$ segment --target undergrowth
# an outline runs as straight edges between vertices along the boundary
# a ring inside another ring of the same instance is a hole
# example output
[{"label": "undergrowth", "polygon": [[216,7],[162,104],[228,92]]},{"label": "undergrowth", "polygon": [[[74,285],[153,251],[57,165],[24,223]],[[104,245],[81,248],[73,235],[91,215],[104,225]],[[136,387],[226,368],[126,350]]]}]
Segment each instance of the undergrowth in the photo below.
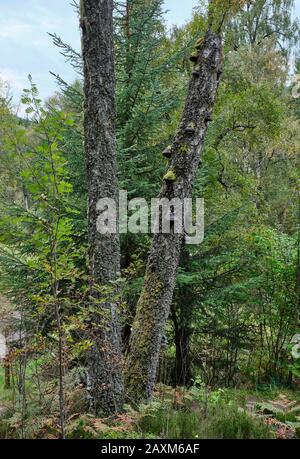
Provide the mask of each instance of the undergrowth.
[{"label": "undergrowth", "polygon": [[[67,407],[66,438],[71,439],[225,439],[254,439],[297,438],[299,431],[299,418],[297,398],[295,392],[273,387],[272,390],[226,389],[211,390],[196,382],[191,389],[173,388],[162,385],[158,385],[151,403],[139,405],[138,409],[128,406],[124,406],[124,412],[115,417],[107,418],[98,418],[87,413],[84,388],[72,374],[69,380],[66,401]],[[42,396],[38,398],[35,391],[30,392],[31,386],[29,388],[25,415],[21,413],[20,405],[11,391],[3,391],[3,376],[0,371],[0,438],[59,438],[59,410],[55,384],[48,381]]]}]

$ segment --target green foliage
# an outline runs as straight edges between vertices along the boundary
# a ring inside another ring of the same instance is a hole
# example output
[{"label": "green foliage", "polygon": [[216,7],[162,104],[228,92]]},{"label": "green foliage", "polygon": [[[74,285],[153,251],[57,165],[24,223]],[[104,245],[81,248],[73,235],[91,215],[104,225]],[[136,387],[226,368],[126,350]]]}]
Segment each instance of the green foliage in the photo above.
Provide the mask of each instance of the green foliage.
[{"label": "green foliage", "polygon": [[176,409],[168,404],[167,400],[155,401],[148,405],[140,407],[138,425],[142,432],[143,437],[148,432],[154,434],[156,438],[180,439],[262,439],[275,438],[269,427],[264,424],[261,420],[252,418],[250,414],[240,407],[234,402],[227,403],[219,397],[220,394],[210,394],[209,399],[204,402],[204,398],[200,397],[201,404],[195,405],[198,398],[196,398],[193,391],[190,393],[186,392],[185,397],[186,402]]},{"label": "green foliage", "polygon": [[[81,78],[70,85],[57,76],[60,90],[43,105],[32,79],[22,98],[28,119],[18,118],[13,112],[9,94],[2,82],[0,90],[0,150],[2,166],[0,172],[0,288],[20,317],[21,331],[26,335],[26,346],[12,354],[13,391],[3,391],[3,374],[0,370],[1,404],[9,408],[0,420],[0,437],[57,438],[59,412],[57,351],[59,342],[63,343],[65,373],[67,438],[273,438],[296,433],[299,413],[292,394],[278,402],[278,385],[299,383],[299,361],[291,351],[293,336],[299,332],[299,241],[300,209],[299,190],[299,99],[292,99],[289,57],[299,37],[299,25],[292,15],[293,0],[219,1],[212,2],[210,17],[213,26],[223,26],[225,33],[225,60],[216,109],[206,137],[205,149],[194,190],[195,196],[204,197],[206,209],[205,242],[200,246],[184,246],[167,333],[169,341],[160,358],[159,381],[188,386],[189,390],[164,388],[163,395],[136,411],[129,409],[118,419],[104,420],[87,415],[85,384],[84,357],[92,343],[86,333],[89,328],[95,331],[97,324],[88,322],[89,310],[85,307],[88,288],[86,203],[87,197],[83,140],[83,87]],[[171,142],[179,120],[192,67],[189,55],[201,46],[209,17],[204,1],[197,7],[190,22],[167,33],[164,22],[163,1],[130,0],[127,4],[119,4],[115,20],[117,96],[117,144],[120,188],[126,189],[130,197],[153,198],[161,185],[161,180],[174,181],[177,175],[171,169],[164,177],[166,163],[161,154]],[[125,349],[128,343],[136,305],[142,288],[145,265],[151,241],[148,235],[131,235],[122,235],[123,313],[122,324]],[[53,41],[82,78],[81,56],[54,34]],[[99,309],[99,303],[92,306],[93,313]],[[250,395],[255,400],[248,409]],[[58,328],[57,311],[62,322]],[[249,386],[258,389],[249,394]],[[245,387],[227,391],[227,387]],[[300,71],[298,60],[294,72]],[[261,420],[268,417],[269,426]]]},{"label": "green foliage", "polygon": [[141,0],[132,0],[121,9],[121,14],[116,19],[116,44],[117,102],[118,110],[117,125],[118,159],[120,182],[121,187],[128,190],[131,196],[146,197],[153,196],[157,193],[164,164],[161,158],[161,153],[173,132],[169,133],[170,120],[169,113],[173,112],[180,102],[178,96],[174,97],[173,84],[175,68],[166,46],[166,34],[163,15],[163,0],[155,0],[148,3]]},{"label": "green foliage", "polygon": [[[297,249],[299,211],[295,194],[299,172],[298,136],[293,112],[288,109],[290,98],[286,91],[288,72],[286,57],[287,41],[280,47],[274,37],[291,39],[290,28],[296,27],[291,18],[291,2],[257,2],[242,11],[226,27],[225,62],[216,110],[207,135],[202,167],[199,171],[194,195],[205,199],[206,217],[205,240],[201,247],[187,248],[179,271],[172,315],[176,340],[175,384],[187,381],[177,373],[186,372],[188,383],[193,375],[200,373],[205,382],[210,385],[256,384],[263,381],[287,383],[291,359],[288,349],[289,342],[297,330],[297,297],[295,289],[298,258]],[[268,14],[279,26],[272,34],[264,19]],[[245,35],[253,33],[257,23],[257,35],[251,45]],[[233,29],[236,46],[230,48],[230,35]],[[192,24],[201,27],[199,16],[195,14]],[[267,27],[271,36],[261,38]],[[188,367],[180,366],[181,359],[186,359]],[[277,14],[284,11],[284,22]],[[188,349],[182,356],[182,348]]]},{"label": "green foliage", "polygon": [[215,411],[205,426],[202,438],[215,439],[272,439],[274,436],[268,427],[261,421],[253,418],[243,410],[233,405],[220,405]]},{"label": "green foliage", "polygon": [[227,39],[231,42],[233,47],[237,47],[242,44],[253,45],[257,43],[260,44],[271,37],[275,40],[278,46],[284,47],[286,53],[290,52],[294,43],[297,43],[299,35],[299,21],[295,20],[291,14],[291,12],[295,4],[294,0],[257,0],[247,4],[247,8],[241,11],[239,15],[231,19],[228,29]]},{"label": "green foliage", "polygon": [[[17,171],[15,189],[10,201],[2,201],[0,232],[2,275],[2,287],[8,290],[14,285],[14,295],[16,295],[16,282],[20,281],[19,290],[20,297],[24,295],[24,288],[26,288],[26,298],[35,301],[46,301],[42,296],[42,291],[46,296],[50,304],[52,292],[48,289],[54,282],[65,283],[69,283],[80,277],[78,262],[82,264],[82,248],[74,251],[75,245],[73,240],[74,232],[74,225],[78,212],[72,205],[72,198],[73,188],[66,174],[66,161],[64,153],[64,135],[69,126],[73,125],[72,117],[61,111],[50,112],[45,110],[37,96],[37,87],[32,82],[30,90],[26,90],[23,99],[32,115],[32,124],[29,132],[23,128],[11,133],[12,137],[16,134],[14,149],[7,153],[17,162]],[[68,251],[71,246],[74,256],[70,257]],[[25,148],[20,142],[25,142]],[[20,139],[20,130],[22,135]]]},{"label": "green foliage", "polygon": [[197,413],[184,409],[177,411],[171,409],[162,403],[154,402],[143,409],[140,419],[139,428],[142,432],[142,437],[149,432],[157,438],[182,439],[195,438],[199,428],[199,416]]}]

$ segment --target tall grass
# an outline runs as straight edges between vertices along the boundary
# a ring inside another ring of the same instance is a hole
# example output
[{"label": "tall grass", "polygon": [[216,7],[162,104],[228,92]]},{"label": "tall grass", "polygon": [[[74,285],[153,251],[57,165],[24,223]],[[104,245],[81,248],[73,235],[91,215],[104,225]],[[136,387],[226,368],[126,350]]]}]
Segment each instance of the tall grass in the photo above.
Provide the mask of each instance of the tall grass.
[{"label": "tall grass", "polygon": [[141,418],[139,424],[139,428],[141,431],[141,437],[145,436],[150,433],[157,436],[157,438],[178,439],[268,439],[275,437],[268,426],[264,424],[261,420],[255,419],[242,409],[235,405],[230,405],[222,402],[219,404],[209,408],[207,413],[200,409],[193,410],[189,409],[175,410],[168,406],[161,405],[155,409],[150,405]]}]

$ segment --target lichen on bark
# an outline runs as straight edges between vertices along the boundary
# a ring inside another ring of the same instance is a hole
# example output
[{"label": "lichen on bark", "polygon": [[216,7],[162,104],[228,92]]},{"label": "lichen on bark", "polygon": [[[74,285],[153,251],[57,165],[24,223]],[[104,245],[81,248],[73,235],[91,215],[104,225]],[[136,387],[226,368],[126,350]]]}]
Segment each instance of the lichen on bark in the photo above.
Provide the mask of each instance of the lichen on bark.
[{"label": "lichen on bark", "polygon": [[[129,401],[134,403],[135,399],[139,401],[141,393],[146,392],[150,394],[153,388],[150,382],[153,378],[151,377],[152,367],[149,357],[149,348],[156,343],[157,339],[161,339],[160,335],[161,331],[157,325],[157,315],[161,312],[156,308],[160,301],[164,283],[162,282],[160,278],[155,272],[149,271],[146,276],[145,283],[147,286],[140,298],[137,305],[136,316],[140,319],[132,325],[136,329],[135,341],[131,341],[131,347],[128,351],[132,357],[126,362],[130,365],[126,367],[126,386],[130,388],[127,394]],[[144,372],[140,373],[142,361]],[[137,358],[134,357],[135,352]]]}]

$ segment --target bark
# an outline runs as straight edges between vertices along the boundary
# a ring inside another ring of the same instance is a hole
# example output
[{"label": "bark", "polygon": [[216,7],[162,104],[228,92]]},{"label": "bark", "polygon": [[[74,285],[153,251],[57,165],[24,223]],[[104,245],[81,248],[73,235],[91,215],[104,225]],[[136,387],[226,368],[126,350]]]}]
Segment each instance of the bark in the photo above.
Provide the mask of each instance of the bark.
[{"label": "bark", "polygon": [[180,327],[175,330],[176,362],[175,360],[175,382],[176,386],[190,386],[192,378],[191,368],[190,353],[190,330],[185,327]]},{"label": "bark", "polygon": [[118,290],[116,281],[120,272],[120,247],[118,234],[103,235],[97,232],[96,223],[98,215],[96,206],[99,198],[112,198],[118,203],[115,128],[116,117],[115,100],[114,46],[113,35],[113,0],[81,0],[82,49],[84,62],[84,90],[85,94],[84,121],[85,144],[88,190],[88,226],[90,249],[89,257],[90,265],[92,303],[93,309],[90,331],[93,346],[89,353],[88,366],[88,381],[92,407],[96,413],[103,411],[108,414],[116,412],[122,404],[123,392],[122,359],[119,321],[118,320]]},{"label": "bark", "polygon": [[191,326],[193,306],[190,302],[187,294],[186,303],[184,304],[177,304],[172,307],[172,317],[174,328],[174,339],[176,351],[174,374],[173,378],[175,386],[190,386],[192,379],[190,348],[190,340],[192,331]]},{"label": "bark", "polygon": [[299,321],[300,301],[300,190],[299,188],[297,192],[298,204],[298,225],[297,246],[297,256],[296,277],[296,283],[295,288],[297,309],[298,313],[298,318],[297,316],[296,320]]},{"label": "bark", "polygon": [[[137,310],[130,341],[130,346],[126,361],[126,373],[127,393],[129,400],[136,401],[150,398],[154,388],[162,338],[167,320],[169,315],[184,236],[177,234],[163,234],[159,233],[154,236],[146,270],[144,287],[137,306]],[[209,120],[215,102],[222,64],[222,39],[220,35],[209,29],[206,34],[200,50],[198,60],[199,70],[198,74],[193,74],[190,83],[186,103],[178,130],[173,141],[169,170],[174,172],[176,180],[171,182],[165,182],[160,193],[160,198],[178,198],[182,199],[191,197]],[[192,123],[194,127],[193,135],[185,129]]]},{"label": "bark", "polygon": [[[192,331],[192,322],[194,309],[195,293],[190,285],[184,285],[179,287],[171,307],[171,313],[174,329],[174,339],[176,351],[174,374],[174,382],[175,386],[190,386],[192,381],[192,375],[190,349],[190,342]],[[186,246],[181,253],[181,266],[184,270],[188,270],[190,262],[190,252]]]},{"label": "bark", "polygon": [[9,354],[5,357],[4,362],[4,388],[6,389],[10,389],[11,387],[11,367],[10,360],[10,356]]}]

